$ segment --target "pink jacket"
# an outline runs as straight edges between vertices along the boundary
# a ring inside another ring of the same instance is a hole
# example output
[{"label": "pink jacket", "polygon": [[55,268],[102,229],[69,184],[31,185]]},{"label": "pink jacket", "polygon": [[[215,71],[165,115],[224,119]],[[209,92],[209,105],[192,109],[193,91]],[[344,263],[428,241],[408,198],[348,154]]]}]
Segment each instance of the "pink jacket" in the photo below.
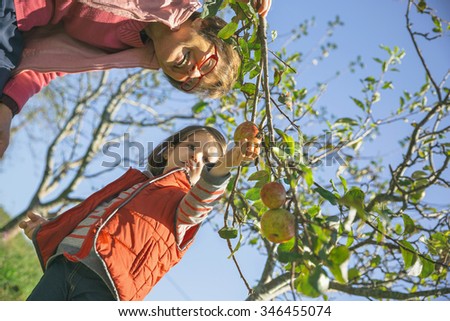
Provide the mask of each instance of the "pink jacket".
[{"label": "pink jacket", "polygon": [[64,74],[116,68],[128,68],[139,67],[153,69],[159,68],[151,41],[145,45],[140,38],[140,32],[148,22],[162,22],[174,30],[192,15],[201,5],[197,0],[178,0],[174,1],[164,0],[58,0],[15,0],[18,27],[24,33],[25,45],[20,65],[14,71],[13,76],[4,88],[3,93],[11,98],[20,110],[30,97],[37,93],[53,79]]}]

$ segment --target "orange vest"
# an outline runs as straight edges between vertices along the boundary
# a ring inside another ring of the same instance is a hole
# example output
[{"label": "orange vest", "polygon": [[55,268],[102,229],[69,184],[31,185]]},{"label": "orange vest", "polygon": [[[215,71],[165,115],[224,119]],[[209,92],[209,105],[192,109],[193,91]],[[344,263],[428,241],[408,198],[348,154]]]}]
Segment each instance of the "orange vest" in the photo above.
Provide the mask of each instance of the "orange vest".
[{"label": "orange vest", "polygon": [[191,229],[185,235],[182,248],[178,247],[175,235],[177,206],[191,187],[185,172],[181,169],[177,169],[151,179],[136,169],[131,169],[118,179],[90,196],[83,202],[45,224],[35,233],[33,240],[42,266],[44,270],[49,259],[55,252],[62,239],[73,231],[80,222],[102,202],[112,197],[138,183],[143,183],[131,196],[124,200],[113,202],[107,209],[97,225],[92,226],[79,252],[73,255],[65,254],[68,259],[75,261],[86,256],[94,244],[96,252],[103,263],[115,289],[115,297],[120,300],[143,300],[152,288],[171,267],[178,263],[191,243],[199,227]]}]

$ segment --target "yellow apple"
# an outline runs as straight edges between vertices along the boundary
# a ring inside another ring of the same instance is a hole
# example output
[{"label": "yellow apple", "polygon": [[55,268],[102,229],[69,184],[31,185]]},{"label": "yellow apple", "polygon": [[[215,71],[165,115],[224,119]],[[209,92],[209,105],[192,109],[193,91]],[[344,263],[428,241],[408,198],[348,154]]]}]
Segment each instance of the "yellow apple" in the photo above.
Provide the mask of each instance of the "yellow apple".
[{"label": "yellow apple", "polygon": [[261,228],[261,234],[270,241],[276,243],[282,243],[286,242],[295,236],[296,229],[295,224],[295,219],[294,215],[285,209],[279,208],[277,209],[270,209],[262,215],[260,224]]}]

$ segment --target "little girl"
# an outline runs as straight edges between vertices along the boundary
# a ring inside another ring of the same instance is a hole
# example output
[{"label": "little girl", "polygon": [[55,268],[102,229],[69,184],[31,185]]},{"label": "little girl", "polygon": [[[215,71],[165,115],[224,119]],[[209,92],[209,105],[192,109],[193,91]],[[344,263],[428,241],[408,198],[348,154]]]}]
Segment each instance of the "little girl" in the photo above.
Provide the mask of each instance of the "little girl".
[{"label": "little girl", "polygon": [[153,287],[169,269],[178,263],[191,244],[201,224],[223,193],[230,175],[229,170],[245,161],[254,160],[259,153],[259,147],[241,142],[224,154],[226,147],[225,139],[216,129],[204,126],[189,126],[165,140],[153,150],[148,159],[148,171],[142,172],[131,168],[122,176],[90,196],[86,200],[52,220],[48,220],[34,213],[29,213],[29,221],[22,221],[19,225],[33,242],[45,273],[27,300],[143,300]]}]

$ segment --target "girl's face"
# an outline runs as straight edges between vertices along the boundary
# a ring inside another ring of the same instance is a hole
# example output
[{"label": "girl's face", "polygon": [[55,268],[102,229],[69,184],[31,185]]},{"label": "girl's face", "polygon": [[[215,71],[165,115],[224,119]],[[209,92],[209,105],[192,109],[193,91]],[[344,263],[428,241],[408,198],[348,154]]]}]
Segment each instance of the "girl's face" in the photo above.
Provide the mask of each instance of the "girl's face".
[{"label": "girl's face", "polygon": [[185,168],[190,176],[191,183],[194,184],[199,180],[201,172],[206,163],[216,163],[222,154],[222,149],[212,135],[205,131],[199,131],[192,134],[183,141],[174,147],[169,147],[167,153],[167,164],[164,170],[164,173],[174,168]]}]

